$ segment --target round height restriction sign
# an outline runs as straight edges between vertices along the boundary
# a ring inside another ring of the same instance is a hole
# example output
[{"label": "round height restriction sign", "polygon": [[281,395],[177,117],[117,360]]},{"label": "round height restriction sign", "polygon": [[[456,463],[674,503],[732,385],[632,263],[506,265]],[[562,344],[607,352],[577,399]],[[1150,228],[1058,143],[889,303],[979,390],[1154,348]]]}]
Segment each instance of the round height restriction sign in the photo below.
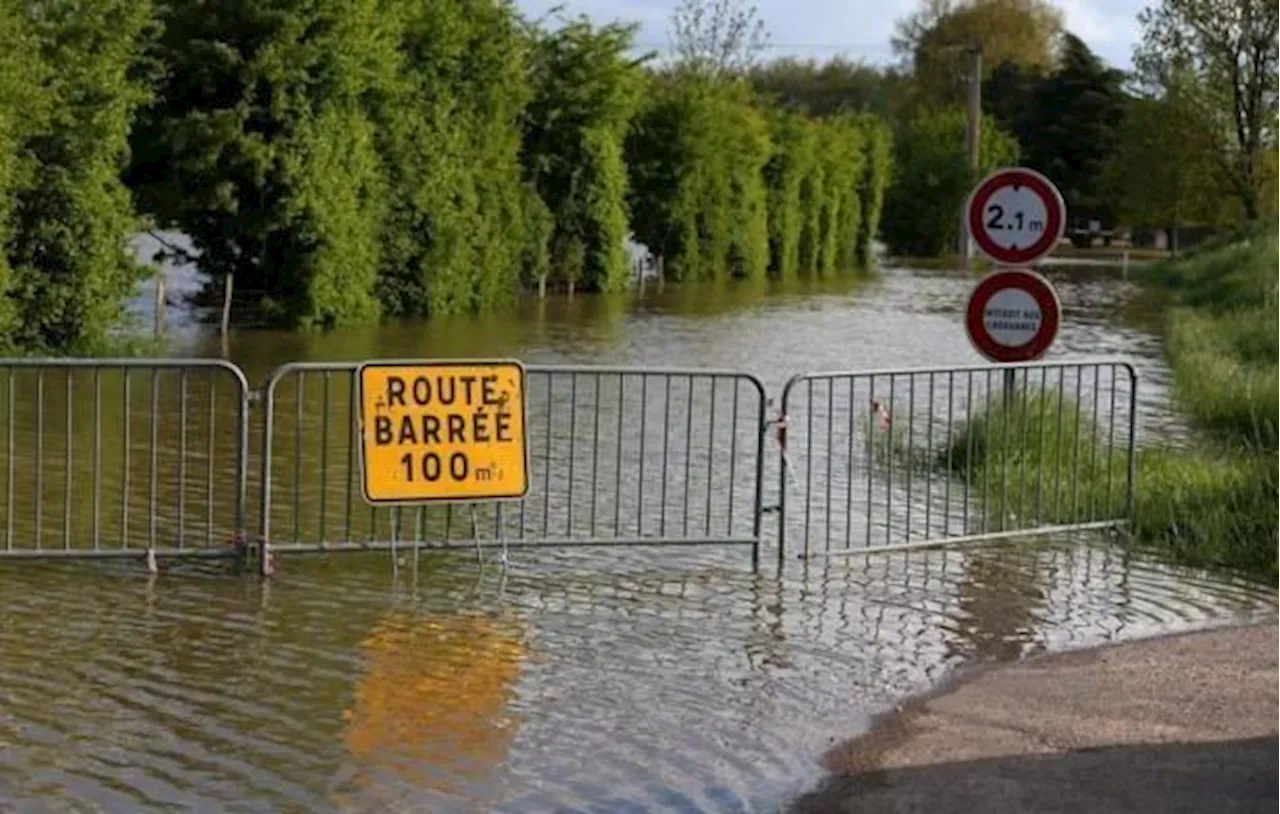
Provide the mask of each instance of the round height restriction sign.
[{"label": "round height restriction sign", "polygon": [[1037,359],[1045,353],[1056,337],[1060,322],[1060,304],[1056,292],[1048,281],[1037,273],[1022,269],[1005,269],[990,273],[980,281],[971,293],[966,310],[966,329],[975,348],[986,358],[997,363],[1027,362]]},{"label": "round height restriction sign", "polygon": [[1033,264],[1047,255],[1055,248],[1064,235],[1066,218],[1063,198],[1055,186],[1041,174],[1029,169],[1017,167],[997,170],[982,181],[971,194],[966,205],[965,223],[970,234],[979,249],[997,263],[1005,265]]}]

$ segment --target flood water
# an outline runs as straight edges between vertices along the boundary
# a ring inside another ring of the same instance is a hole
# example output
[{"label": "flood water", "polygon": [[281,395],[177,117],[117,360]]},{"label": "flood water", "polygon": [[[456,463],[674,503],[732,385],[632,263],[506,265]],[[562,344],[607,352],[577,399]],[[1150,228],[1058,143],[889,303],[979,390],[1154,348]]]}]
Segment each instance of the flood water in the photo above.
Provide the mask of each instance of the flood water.
[{"label": "flood water", "polygon": [[[230,575],[224,563],[168,565],[150,577],[137,563],[0,562],[0,808],[17,811],[133,811],[138,809],[245,811],[776,812],[821,777],[820,755],[887,706],[977,662],[1274,616],[1275,592],[1124,551],[1099,535],[792,563],[779,576],[770,567],[754,573],[742,548],[513,550],[505,570],[492,551],[288,556],[268,582]],[[229,354],[257,387],[277,364],[386,357],[516,357],[526,362],[740,369],[758,374],[774,397],[791,374],[819,370],[979,364],[958,319],[971,279],[952,273],[886,269],[875,280],[671,287],[632,301],[582,297],[525,303],[517,314],[309,335],[262,331],[236,333]],[[1125,304],[1133,292],[1111,269],[1048,271],[1058,285],[1066,320],[1050,359],[1113,356],[1137,365],[1140,439],[1178,438],[1185,432],[1168,399],[1159,338],[1124,321]],[[172,313],[169,329],[172,355],[219,356],[220,343]],[[50,497],[52,535],[64,503],[73,533],[89,508],[70,487]],[[200,397],[192,384],[192,443],[202,443],[206,409],[230,429],[235,418]],[[79,437],[80,411],[89,408],[51,389],[49,409]],[[110,489],[101,498],[111,524],[148,522],[146,500],[121,519]],[[90,474],[78,443],[51,443],[49,455],[76,450],[77,484]],[[176,496],[162,493],[158,505],[181,527],[188,522],[203,536],[200,517],[174,519]],[[176,494],[197,504],[205,472],[193,472]],[[168,438],[179,424],[137,425],[137,432]],[[210,489],[224,488],[210,455]],[[209,519],[209,539],[226,531]]]}]

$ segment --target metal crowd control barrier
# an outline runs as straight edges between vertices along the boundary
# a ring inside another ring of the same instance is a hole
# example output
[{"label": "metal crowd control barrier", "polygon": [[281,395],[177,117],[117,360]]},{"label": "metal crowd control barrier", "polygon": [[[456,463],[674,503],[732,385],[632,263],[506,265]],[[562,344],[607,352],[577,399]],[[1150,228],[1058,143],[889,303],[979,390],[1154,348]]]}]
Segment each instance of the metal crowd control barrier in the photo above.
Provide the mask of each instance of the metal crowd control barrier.
[{"label": "metal crowd control barrier", "polygon": [[780,565],[791,545],[805,558],[1124,526],[1132,516],[1134,497],[1137,375],[1131,364],[1119,361],[1076,361],[1012,365],[814,373],[796,376],[787,383],[781,400],[784,425],[778,533]]},{"label": "metal crowd control barrier", "polygon": [[261,471],[260,537],[275,552],[407,549],[411,547],[661,545],[742,544],[759,560],[765,398],[763,384],[752,375],[732,371],[549,366],[526,366],[526,392],[530,490],[519,503],[455,503],[415,507],[373,507],[363,503],[359,484],[357,363],[300,363],[278,368],[266,385]]},{"label": "metal crowd control barrier", "polygon": [[[766,421],[766,391],[757,377],[737,371],[553,366],[526,366],[525,394],[530,490],[522,500],[405,507],[366,505],[359,484],[357,362],[286,365],[273,372],[262,393],[252,393],[240,368],[220,360],[16,359],[1,363],[0,431],[6,463],[0,475],[0,557],[242,556],[254,545],[245,532],[253,519],[264,566],[271,550],[289,552],[408,548],[743,545],[760,561],[763,513],[777,509],[779,565],[789,551],[812,557],[1124,526],[1134,512],[1137,375],[1129,363],[1109,361],[817,373],[795,376],[784,388],[779,421]],[[780,463],[778,506],[763,506],[765,464]],[[262,410],[261,447],[250,448],[250,403]],[[248,517],[249,488],[259,489],[258,517]],[[773,427],[782,455],[765,457]]]},{"label": "metal crowd control barrier", "polygon": [[4,451],[0,558],[95,558],[153,556],[226,556],[243,552],[248,438],[248,385],[238,366],[217,360],[134,359],[11,359],[0,363],[4,376],[0,426]]}]

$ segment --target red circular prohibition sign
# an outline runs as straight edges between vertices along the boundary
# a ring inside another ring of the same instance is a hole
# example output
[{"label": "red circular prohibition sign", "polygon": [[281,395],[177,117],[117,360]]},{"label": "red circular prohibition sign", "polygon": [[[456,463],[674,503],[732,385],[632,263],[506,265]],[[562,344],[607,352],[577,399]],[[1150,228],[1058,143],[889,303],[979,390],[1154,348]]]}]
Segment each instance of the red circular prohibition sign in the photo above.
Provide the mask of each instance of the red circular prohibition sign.
[{"label": "red circular prohibition sign", "polygon": [[[966,310],[966,328],[973,345],[985,357],[999,363],[1008,363],[1032,361],[1043,355],[1054,341],[1060,325],[1060,303],[1052,286],[1040,275],[1024,269],[1006,269],[993,272],[981,280],[971,293]],[[1020,289],[1031,296],[1039,306],[1041,317],[1038,331],[1030,341],[1020,346],[1009,346],[997,343],[987,330],[983,319],[987,304],[998,292],[1010,288]]]},{"label": "red circular prohibition sign", "polygon": [[[1040,259],[1054,249],[1063,236],[1065,224],[1065,206],[1060,194],[1052,184],[1038,172],[1023,168],[1010,168],[996,171],[986,178],[972,193],[967,206],[966,217],[969,233],[982,252],[998,263],[1013,265],[1031,263]],[[1029,246],[1018,249],[1005,248],[991,240],[983,220],[983,214],[990,199],[998,190],[1008,186],[1026,186],[1043,201],[1046,213],[1046,224],[1040,238]]]}]

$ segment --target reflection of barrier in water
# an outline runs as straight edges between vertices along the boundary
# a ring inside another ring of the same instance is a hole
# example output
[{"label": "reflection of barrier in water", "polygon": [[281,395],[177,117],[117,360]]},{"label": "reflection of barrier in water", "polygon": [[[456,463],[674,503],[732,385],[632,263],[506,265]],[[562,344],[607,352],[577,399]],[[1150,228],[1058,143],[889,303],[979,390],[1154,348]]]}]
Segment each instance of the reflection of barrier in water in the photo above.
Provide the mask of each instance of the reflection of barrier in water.
[{"label": "reflection of barrier in water", "polygon": [[388,774],[416,788],[454,795],[464,786],[481,781],[502,762],[521,721],[505,709],[527,652],[518,629],[508,622],[481,615],[431,616],[397,614],[383,619],[360,645],[367,667],[355,686],[353,704],[344,712],[346,749],[362,766],[361,774],[370,780],[359,785],[377,787],[370,776]]}]

